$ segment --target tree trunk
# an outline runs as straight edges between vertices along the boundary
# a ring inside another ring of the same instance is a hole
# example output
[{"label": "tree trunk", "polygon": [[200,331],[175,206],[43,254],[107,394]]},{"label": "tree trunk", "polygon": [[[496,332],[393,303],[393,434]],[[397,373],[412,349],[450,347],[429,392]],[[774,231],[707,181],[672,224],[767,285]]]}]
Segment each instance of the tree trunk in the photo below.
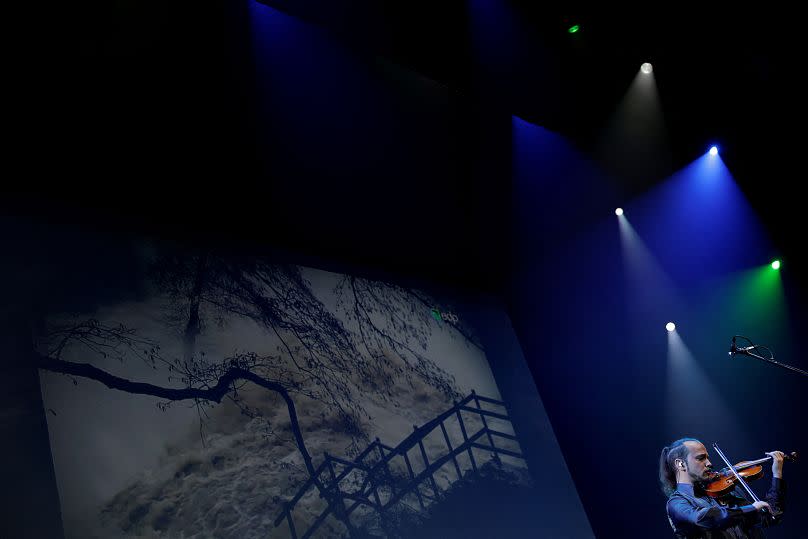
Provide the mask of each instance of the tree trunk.
[{"label": "tree trunk", "polygon": [[186,359],[190,361],[195,351],[195,344],[196,338],[201,332],[201,320],[199,311],[202,293],[204,289],[206,274],[208,254],[205,252],[199,256],[197,267],[194,279],[194,285],[189,297],[189,304],[188,321],[186,327],[184,338],[184,350]]}]

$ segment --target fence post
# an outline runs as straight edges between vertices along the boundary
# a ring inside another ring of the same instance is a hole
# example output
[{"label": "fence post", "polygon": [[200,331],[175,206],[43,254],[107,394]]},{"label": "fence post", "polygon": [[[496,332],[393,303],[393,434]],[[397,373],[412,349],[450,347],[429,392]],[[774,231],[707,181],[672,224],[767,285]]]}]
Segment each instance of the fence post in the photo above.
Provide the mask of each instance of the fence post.
[{"label": "fence post", "polygon": [[[382,529],[390,536],[390,527],[384,509],[385,509],[377,492],[377,502],[379,505],[379,516]],[[392,475],[389,469],[387,462],[384,462],[384,467],[387,479],[389,483],[391,491],[391,495],[388,501],[392,500],[395,495],[395,490],[393,483]],[[376,443],[381,461],[384,461],[385,456],[383,448],[379,437],[376,437],[375,442]]]},{"label": "fence post", "polygon": [[[419,436],[418,442],[423,460],[425,468],[425,472],[429,473],[428,474],[433,491],[436,501],[439,496],[439,492],[435,481],[432,473],[430,470],[430,464],[421,438]],[[413,424],[414,431],[418,430],[417,426]]]},{"label": "fence post", "polygon": [[454,450],[443,422],[441,420],[440,426],[442,431],[453,462],[455,467],[458,479],[462,479],[462,474],[454,452]]},{"label": "fence post", "polygon": [[411,480],[413,480],[415,493],[418,499],[421,509],[426,509],[422,499],[418,483],[414,482],[415,476],[414,472],[406,451],[402,452]]},{"label": "fence post", "polygon": [[394,497],[396,493],[396,490],[393,477],[388,463],[385,459],[384,449],[380,440],[377,436],[376,441],[378,447],[379,455],[381,460],[384,464],[385,473],[391,490],[391,497]]},{"label": "fence post", "polygon": [[[493,450],[492,456],[493,460],[497,463],[502,463],[496,450],[496,447],[494,443],[493,437],[489,430],[486,418],[483,414],[479,414],[486,432],[489,443]],[[482,410],[479,399],[476,394],[475,390],[472,390],[472,393],[477,409]]]},{"label": "fence post", "polygon": [[291,513],[291,507],[290,509],[287,513],[287,519],[291,534],[292,539],[297,539],[297,535],[295,527],[293,521]]},{"label": "fence post", "polygon": [[[375,475],[370,471],[366,472],[370,485],[372,489],[374,498],[377,506],[377,511],[379,511],[381,517],[382,505],[381,500],[378,491],[378,487]],[[373,442],[374,445],[377,442]]]},{"label": "fence post", "polygon": [[325,452],[324,455],[325,460],[327,463],[329,471],[329,474],[331,478],[331,486],[338,491],[338,487],[336,479],[336,475],[333,466],[332,460],[328,452]]},{"label": "fence post", "polygon": [[[457,401],[453,401],[456,409],[456,413],[464,440],[464,443],[468,443],[468,437],[462,417],[461,413],[459,409]],[[473,454],[472,449],[469,445],[468,452],[473,470],[476,472],[477,468],[475,460]]]},{"label": "fence post", "polygon": [[336,480],[336,475],[333,466],[333,462],[328,452],[325,452],[324,455],[331,479],[331,489],[326,489],[333,491],[328,496],[327,500],[332,509],[338,517],[343,517],[350,537],[354,537],[354,532],[353,528],[350,524],[350,515],[345,512],[345,505],[338,482]]}]

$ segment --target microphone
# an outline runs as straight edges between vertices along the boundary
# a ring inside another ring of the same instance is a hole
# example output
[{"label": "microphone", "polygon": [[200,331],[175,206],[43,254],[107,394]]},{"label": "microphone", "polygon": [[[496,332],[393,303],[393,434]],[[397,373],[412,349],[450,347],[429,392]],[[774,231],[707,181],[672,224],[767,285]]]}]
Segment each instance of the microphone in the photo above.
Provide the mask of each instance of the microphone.
[{"label": "microphone", "polygon": [[750,355],[750,351],[754,350],[757,346],[739,347],[736,346],[736,339],[737,338],[733,337],[730,347],[729,354],[730,356],[739,355]]},{"label": "microphone", "polygon": [[[746,337],[737,335],[732,337],[731,344],[729,350],[729,356],[743,355],[755,358],[791,370],[808,377],[808,371],[803,370],[774,360],[774,353],[768,347],[761,345],[752,345],[745,347],[738,347],[736,344],[736,337],[744,339],[748,342],[752,343],[752,341]],[[766,351],[767,358],[758,354],[758,350]]]}]

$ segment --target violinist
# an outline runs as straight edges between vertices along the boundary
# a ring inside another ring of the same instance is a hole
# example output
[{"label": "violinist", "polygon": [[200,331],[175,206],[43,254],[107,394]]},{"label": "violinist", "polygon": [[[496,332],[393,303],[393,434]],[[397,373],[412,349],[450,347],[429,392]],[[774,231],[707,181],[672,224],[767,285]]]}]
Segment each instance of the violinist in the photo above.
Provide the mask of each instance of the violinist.
[{"label": "violinist", "polygon": [[676,537],[680,539],[756,539],[765,537],[761,529],[763,523],[771,520],[762,518],[765,511],[778,516],[783,513],[785,497],[785,483],[782,478],[784,455],[780,450],[767,453],[772,461],[772,481],[764,501],[747,502],[740,487],[720,498],[705,495],[704,487],[715,475],[706,448],[700,441],[692,438],[683,438],[662,449],[659,466],[659,480],[664,493],[668,496],[667,515]]}]

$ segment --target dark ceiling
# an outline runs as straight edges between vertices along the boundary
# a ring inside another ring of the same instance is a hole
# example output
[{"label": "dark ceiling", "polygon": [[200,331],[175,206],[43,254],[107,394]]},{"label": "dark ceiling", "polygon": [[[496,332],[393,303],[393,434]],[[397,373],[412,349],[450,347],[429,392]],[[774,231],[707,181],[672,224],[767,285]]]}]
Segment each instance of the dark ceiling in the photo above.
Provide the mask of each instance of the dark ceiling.
[{"label": "dark ceiling", "polygon": [[[495,80],[484,81],[491,104],[562,134],[586,152],[593,152],[607,122],[644,60],[653,63],[675,171],[701,156],[712,143],[719,143],[724,161],[770,229],[776,243],[804,269],[801,251],[801,144],[805,116],[802,47],[795,17],[786,12],[758,6],[747,11],[733,9],[732,14],[718,6],[701,6],[696,10],[658,8],[617,13],[611,7],[571,6],[561,9],[530,0],[510,0],[513,27],[494,27],[502,21],[491,21],[492,32],[520,32],[519,40],[502,36],[522,46]],[[504,4],[500,2],[450,0],[441,2],[412,1],[264,0],[268,4],[322,25],[358,47],[381,54],[458,91],[473,92],[480,83],[472,29],[487,24],[485,4]],[[663,178],[649,178],[632,186],[632,194],[638,194]],[[567,30],[573,24],[580,25],[580,32],[571,35]]]},{"label": "dark ceiling", "polygon": [[[759,8],[746,13],[734,11],[731,17],[720,8],[702,9],[695,13],[663,10],[617,13],[587,6],[580,9],[560,10],[529,0],[498,2],[455,0],[440,2],[415,1],[263,0],[266,4],[325,26],[344,40],[389,57],[418,72],[454,88],[470,90],[475,82],[474,30],[486,24],[486,4],[509,5],[511,28],[493,20],[491,32],[509,34],[518,29],[523,48],[508,60],[512,79],[525,86],[559,88],[560,102],[545,104],[533,94],[514,88],[500,90],[502,95],[521,98],[506,104],[515,113],[557,130],[588,147],[624,93],[642,61],[652,61],[674,149],[685,162],[692,158],[687,148],[698,154],[707,141],[723,140],[730,150],[746,136],[769,137],[757,131],[767,128],[779,129],[792,124],[803,86],[797,84],[801,62],[800,36],[795,32],[787,13],[771,13]],[[581,25],[578,34],[567,33],[572,24]],[[504,86],[504,81],[489,84]]]},{"label": "dark ceiling", "polygon": [[[659,8],[620,15],[611,10],[588,8],[555,9],[533,1],[507,1],[512,27],[486,27],[485,1],[363,0],[265,0],[266,4],[323,27],[362,54],[379,55],[461,93],[472,94],[485,105],[511,113],[562,134],[585,152],[592,152],[605,124],[644,60],[653,62],[675,170],[698,158],[713,141],[721,145],[723,159],[771,231],[775,243],[795,268],[807,268],[802,252],[801,147],[804,116],[801,49],[794,15],[761,10],[729,15],[718,7],[689,12]],[[18,131],[28,175],[7,188],[6,211],[38,213],[75,221],[82,211],[90,222],[98,217],[135,219],[139,225],[194,230],[194,211],[222,202],[222,187],[200,190],[205,174],[224,164],[206,161],[231,127],[218,105],[233,62],[222,48],[223,6],[168,6],[161,2],[125,1],[90,7],[75,6],[42,23],[40,36],[26,45],[33,58],[22,66],[24,102]],[[502,39],[518,46],[501,69],[481,73],[474,28],[506,32]],[[220,136],[203,140],[199,132],[220,124]],[[632,195],[640,193],[662,177],[631,185]],[[173,130],[155,129],[162,116],[171,114]],[[224,50],[238,37],[231,28],[224,31]],[[153,143],[147,154],[137,145],[145,135]],[[574,23],[582,29],[573,36],[566,31]],[[151,165],[168,163],[157,172]],[[224,170],[231,178],[240,171]]]}]

